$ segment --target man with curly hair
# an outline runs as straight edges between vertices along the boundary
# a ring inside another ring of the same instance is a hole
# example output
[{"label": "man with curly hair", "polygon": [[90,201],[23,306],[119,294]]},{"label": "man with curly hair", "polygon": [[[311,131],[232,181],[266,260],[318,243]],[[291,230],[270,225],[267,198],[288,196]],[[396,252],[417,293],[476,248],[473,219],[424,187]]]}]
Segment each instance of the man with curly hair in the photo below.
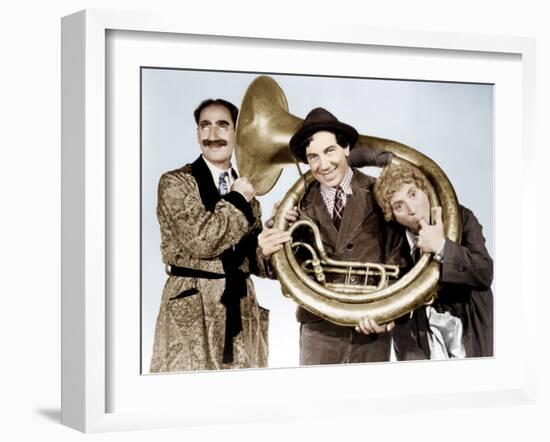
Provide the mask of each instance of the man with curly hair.
[{"label": "man with curly hair", "polygon": [[432,211],[434,219],[430,225],[430,205],[427,193],[428,184],[425,176],[417,169],[413,167],[392,164],[384,168],[374,188],[377,203],[383,209],[385,221],[399,224],[406,238],[405,253],[412,267],[419,253],[434,253],[434,258],[441,263],[441,282],[436,301],[431,305],[420,308],[398,320],[392,332],[396,355],[399,360],[424,359],[438,359],[493,356],[493,296],[491,290],[493,271],[493,262],[486,248],[481,226],[472,211],[460,205],[462,225],[462,238],[459,244],[444,237],[444,232],[441,207],[437,207]]},{"label": "man with curly hair", "polygon": [[157,214],[161,232],[161,252],[168,276],[163,293],[157,321],[150,372],[261,367],[267,366],[268,346],[267,339],[268,311],[258,306],[250,273],[266,276],[262,258],[256,255],[258,234],[261,230],[260,206],[255,197],[255,190],[246,178],[238,178],[231,166],[231,159],[236,143],[235,128],[238,110],[233,104],[221,99],[207,99],[194,112],[197,129],[197,140],[203,153],[196,161],[162,175],[158,188]]}]

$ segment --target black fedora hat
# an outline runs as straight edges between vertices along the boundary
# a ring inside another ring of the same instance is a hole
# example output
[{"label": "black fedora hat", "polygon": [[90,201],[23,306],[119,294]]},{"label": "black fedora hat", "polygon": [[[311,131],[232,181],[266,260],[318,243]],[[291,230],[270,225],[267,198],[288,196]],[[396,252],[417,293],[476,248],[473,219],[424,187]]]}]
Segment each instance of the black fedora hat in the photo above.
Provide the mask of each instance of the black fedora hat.
[{"label": "black fedora hat", "polygon": [[298,131],[291,138],[289,144],[292,151],[296,158],[304,162],[307,162],[305,154],[305,147],[302,142],[317,132],[322,131],[327,131],[339,134],[343,134],[349,142],[350,151],[355,145],[358,138],[358,132],[351,126],[341,122],[337,118],[324,108],[318,107],[309,112]]}]

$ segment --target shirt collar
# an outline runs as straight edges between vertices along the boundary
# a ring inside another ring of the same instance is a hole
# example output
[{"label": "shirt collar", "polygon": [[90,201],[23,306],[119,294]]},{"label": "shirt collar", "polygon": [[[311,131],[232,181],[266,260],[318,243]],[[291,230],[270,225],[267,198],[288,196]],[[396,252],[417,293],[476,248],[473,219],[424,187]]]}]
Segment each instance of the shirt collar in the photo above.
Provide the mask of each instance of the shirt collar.
[{"label": "shirt collar", "polygon": [[[343,191],[347,195],[351,195],[352,193],[351,183],[353,174],[351,167],[348,167],[345,175],[342,180],[339,184]],[[336,193],[336,187],[331,187],[323,185],[325,184],[320,184],[320,187],[323,194],[330,195],[333,197]]]},{"label": "shirt collar", "polygon": [[230,186],[233,182],[233,179],[231,171],[232,171],[231,164],[230,166],[227,170],[223,170],[219,168],[210,162],[202,155],[202,157],[209,169],[211,173],[216,186],[218,186],[219,180],[220,175],[225,172],[229,173],[228,174],[229,184]]}]

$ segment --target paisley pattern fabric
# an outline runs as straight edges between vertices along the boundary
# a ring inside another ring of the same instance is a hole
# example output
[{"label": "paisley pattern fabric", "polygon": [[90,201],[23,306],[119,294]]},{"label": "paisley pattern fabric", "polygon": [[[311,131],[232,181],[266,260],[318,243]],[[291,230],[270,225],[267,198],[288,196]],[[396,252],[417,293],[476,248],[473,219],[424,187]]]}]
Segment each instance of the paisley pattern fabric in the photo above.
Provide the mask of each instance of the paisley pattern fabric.
[{"label": "paisley pattern fabric", "polygon": [[[166,282],[157,319],[150,372],[157,372],[262,367],[267,366],[268,352],[268,322],[269,312],[258,305],[252,281],[247,278],[247,296],[241,299],[241,315],[243,330],[234,339],[234,361],[228,365],[222,362],[225,332],[226,310],[220,299],[225,287],[226,279],[209,279],[169,276]],[[206,209],[201,198],[197,181],[191,172],[191,164],[164,174],[159,181],[157,213],[160,226],[162,259],[165,264],[218,273],[225,273],[220,256],[224,250],[234,247],[255,229],[261,226],[261,212],[259,202],[254,199],[250,204],[255,219],[252,226],[242,211],[226,200],[220,198],[211,212]],[[247,257],[239,269],[244,272],[252,271],[260,276],[265,276],[265,268],[261,258],[258,254],[252,264]]]}]

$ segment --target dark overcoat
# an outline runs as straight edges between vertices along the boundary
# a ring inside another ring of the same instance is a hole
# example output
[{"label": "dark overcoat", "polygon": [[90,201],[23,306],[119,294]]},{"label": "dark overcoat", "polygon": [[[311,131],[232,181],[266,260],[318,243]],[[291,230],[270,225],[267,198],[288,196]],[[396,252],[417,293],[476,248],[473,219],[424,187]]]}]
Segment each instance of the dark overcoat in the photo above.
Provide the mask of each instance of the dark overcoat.
[{"label": "dark overcoat", "polygon": [[[329,257],[338,260],[404,265],[401,255],[402,239],[399,233],[394,228],[384,221],[382,213],[376,204],[373,195],[374,178],[354,169],[351,183],[352,195],[348,195],[340,228],[337,230],[323,200],[320,190],[320,183],[315,181],[309,186],[302,199],[300,207],[301,215],[309,218],[315,222],[319,228],[322,242]],[[360,340],[366,345],[380,345],[383,340],[383,348],[384,360],[389,359],[390,349],[390,339],[389,334],[363,336],[352,336],[357,332],[351,327],[336,326],[299,306],[297,310],[297,320],[304,324],[316,323],[315,328],[317,332],[331,334],[346,330],[350,332],[353,340]],[[364,280],[359,277],[351,276],[351,284],[363,284]],[[337,281],[337,277],[328,276],[327,280]],[[369,360],[369,353],[367,348],[365,361]]]},{"label": "dark overcoat", "polygon": [[[460,206],[462,222],[462,238],[459,244],[446,238],[443,254],[444,258],[441,268],[441,285],[433,307],[440,312],[448,311],[454,316],[460,318],[463,326],[463,341],[466,357],[484,357],[493,355],[493,295],[491,289],[493,274],[493,261],[486,248],[481,225],[470,209]],[[396,355],[399,360],[420,359],[429,359],[428,326],[425,307],[414,310],[412,316],[398,320],[392,333]],[[406,241],[403,245],[403,255],[410,257],[410,249]]]}]

